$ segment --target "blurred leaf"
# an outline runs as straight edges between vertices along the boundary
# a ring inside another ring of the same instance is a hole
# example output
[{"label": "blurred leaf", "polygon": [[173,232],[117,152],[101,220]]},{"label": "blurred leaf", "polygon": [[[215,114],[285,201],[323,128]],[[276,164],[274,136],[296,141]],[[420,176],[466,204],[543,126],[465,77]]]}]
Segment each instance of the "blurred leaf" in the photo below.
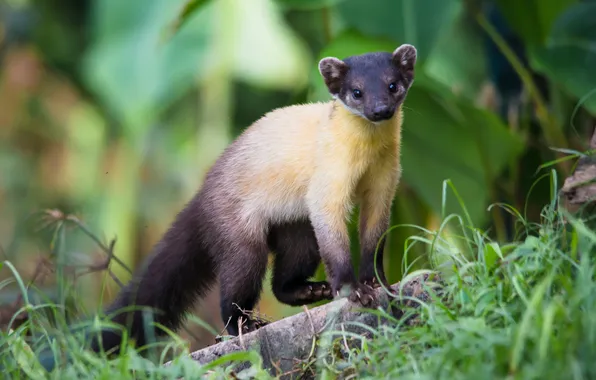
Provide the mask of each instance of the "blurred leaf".
[{"label": "blurred leaf", "polygon": [[538,46],[544,43],[556,18],[566,9],[571,5],[577,3],[577,0],[526,0],[522,1],[514,0],[496,0],[500,10],[508,21],[511,27],[530,45]]},{"label": "blurred leaf", "polygon": [[[596,89],[596,65],[596,2],[578,4],[574,6],[560,16],[554,25],[545,47],[536,48],[531,50],[532,63],[535,68],[549,76],[553,80],[575,96],[581,98]],[[591,113],[596,114],[596,97],[592,96],[586,99],[584,105]]]},{"label": "blurred leaf", "polygon": [[43,377],[45,371],[41,366],[30,346],[26,342],[19,334],[11,330],[7,335],[7,346],[12,354],[20,369],[32,378],[39,378]]},{"label": "blurred leaf", "polygon": [[490,243],[485,246],[484,257],[485,267],[487,271],[493,269],[498,260],[502,258],[502,253],[500,253],[500,249],[497,243]]},{"label": "blurred leaf", "polygon": [[233,53],[233,70],[237,78],[257,86],[290,89],[296,90],[308,83],[308,70],[310,66],[310,56],[306,46],[300,39],[286,24],[276,4],[271,0],[227,0],[226,5],[219,10],[224,12],[221,17],[222,23],[225,22],[226,28],[219,31],[232,45],[227,47]]},{"label": "blurred leaf", "polygon": [[454,16],[459,2],[455,0],[403,0],[399,1],[371,0],[364,1],[356,0],[350,0],[339,4],[337,8],[348,28],[355,28],[369,36],[390,38],[399,44],[408,43],[415,45],[418,50],[419,58],[422,62],[431,51],[444,27]]},{"label": "blurred leaf", "polygon": [[151,120],[181,94],[193,85],[193,76],[201,68],[209,42],[211,27],[210,7],[204,7],[191,15],[189,20],[177,33],[167,40],[163,37],[170,23],[175,17],[181,5],[181,0],[176,1],[158,0],[148,2],[141,0],[120,1],[116,0],[106,0],[95,3],[94,14],[96,18],[95,41],[87,55],[85,71],[89,83],[99,96],[131,130],[127,133],[137,133],[139,127]]},{"label": "blurred leaf", "polygon": [[101,182],[105,177],[105,173],[102,169],[102,157],[105,144],[105,122],[92,105],[81,102],[71,112],[68,122],[65,126],[68,130],[68,135],[65,153],[69,158],[63,175],[67,178],[67,182],[71,184],[68,195],[72,202],[78,202],[82,204],[87,201],[91,202],[95,197],[97,188],[101,186]]},{"label": "blurred leaf", "polygon": [[364,53],[372,51],[386,51],[391,52],[398,46],[396,42],[389,38],[373,38],[366,36],[352,28],[343,32],[339,35],[329,44],[325,48],[320,54],[321,57],[326,56],[336,56],[340,58]]},{"label": "blurred leaf", "polygon": [[[440,92],[433,88],[437,86],[430,79],[419,76],[411,90],[404,106],[405,116],[403,131],[402,159],[404,173],[403,178],[432,208],[436,213],[441,211],[441,192],[442,184],[445,179],[450,179],[463,199],[474,223],[482,223],[488,216],[486,209],[487,205],[495,200],[490,198],[489,192],[497,176],[509,162],[521,152],[523,145],[493,113],[477,108],[471,103],[463,99],[458,99],[444,91]],[[449,193],[446,213],[462,212],[453,195]]]},{"label": "blurred leaf", "polygon": [[[186,4],[186,9],[182,0],[173,1],[159,0],[148,2],[137,0],[122,2],[118,0],[106,0],[96,4],[95,42],[87,55],[86,73],[89,82],[100,97],[130,128],[137,129],[151,121],[181,95],[193,86],[195,82],[211,75],[211,69],[228,68],[239,79],[267,87],[296,88],[307,82],[308,52],[301,42],[285,24],[272,0],[254,0],[250,2],[234,0]],[[194,8],[184,14],[185,20],[173,36],[169,34],[180,10]]]},{"label": "blurred leaf", "polygon": [[276,4],[277,3],[285,9],[300,10],[314,10],[332,6],[341,3],[347,0],[275,0]]},{"label": "blurred leaf", "polygon": [[[476,108],[470,101],[462,98],[456,98],[448,89],[419,71],[413,86],[404,105],[405,118],[402,137],[402,159],[404,180],[436,213],[441,211],[442,182],[450,178],[465,201],[470,214],[475,223],[481,223],[488,215],[486,208],[491,201],[488,186],[511,160],[522,151],[522,144],[493,113]],[[390,42],[361,36],[356,33],[348,33],[337,38],[321,53],[319,58],[331,55],[341,57],[373,51],[386,50],[391,46]],[[331,99],[319,75],[312,75],[310,100],[325,101]],[[462,212],[451,194],[447,203],[447,212]]]},{"label": "blurred leaf", "polygon": [[424,65],[425,74],[456,91],[471,99],[476,99],[478,92],[486,78],[486,69],[485,54],[482,39],[474,28],[474,24],[467,22],[465,9],[460,5],[456,16],[449,24],[445,26],[434,47],[431,51]]},{"label": "blurred leaf", "polygon": [[179,16],[178,21],[178,27],[179,27],[185,23],[189,18],[192,13],[196,11],[202,6],[206,4],[208,0],[188,0],[182,10]]}]

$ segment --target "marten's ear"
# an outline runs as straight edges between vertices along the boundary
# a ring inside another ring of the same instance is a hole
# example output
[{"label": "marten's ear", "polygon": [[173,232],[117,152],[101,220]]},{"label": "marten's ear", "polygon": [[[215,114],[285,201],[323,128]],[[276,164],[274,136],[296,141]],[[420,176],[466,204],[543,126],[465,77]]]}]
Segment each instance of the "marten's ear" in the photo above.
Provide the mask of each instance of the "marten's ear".
[{"label": "marten's ear", "polygon": [[339,59],[334,57],[327,57],[320,60],[319,65],[319,71],[322,76],[327,87],[330,93],[334,96],[338,95],[340,91],[343,80],[344,79],[349,67],[346,63]]},{"label": "marten's ear", "polygon": [[392,61],[398,68],[407,81],[411,84],[414,76],[414,67],[416,62],[417,56],[417,52],[416,48],[412,45],[408,44],[403,44],[394,50],[392,57]]}]

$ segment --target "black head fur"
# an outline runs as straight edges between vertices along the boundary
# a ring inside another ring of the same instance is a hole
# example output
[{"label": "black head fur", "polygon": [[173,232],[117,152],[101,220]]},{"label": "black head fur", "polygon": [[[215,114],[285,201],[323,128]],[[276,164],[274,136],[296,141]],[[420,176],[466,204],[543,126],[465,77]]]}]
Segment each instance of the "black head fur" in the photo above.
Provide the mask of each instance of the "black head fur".
[{"label": "black head fur", "polygon": [[348,57],[343,60],[333,57],[323,58],[319,63],[319,70],[331,95],[341,101],[350,111],[375,123],[392,118],[399,105],[405,100],[406,95],[414,80],[414,68],[418,52],[414,46],[407,44],[402,44],[393,53],[383,52],[377,52]]}]

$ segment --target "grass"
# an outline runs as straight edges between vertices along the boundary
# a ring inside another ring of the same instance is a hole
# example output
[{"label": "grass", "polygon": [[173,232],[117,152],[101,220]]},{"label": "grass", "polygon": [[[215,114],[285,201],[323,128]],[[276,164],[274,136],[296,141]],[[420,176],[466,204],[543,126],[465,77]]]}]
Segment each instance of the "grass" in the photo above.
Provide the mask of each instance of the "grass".
[{"label": "grass", "polygon": [[[444,286],[440,297],[409,311],[417,313],[418,323],[412,327],[396,321],[375,331],[372,339],[361,341],[345,355],[337,356],[330,345],[320,344],[315,371],[318,378],[341,378],[459,379],[596,379],[596,289],[594,247],[596,243],[596,234],[589,220],[571,216],[561,209],[553,196],[553,201],[544,207],[541,220],[537,223],[528,222],[517,210],[503,206],[517,217],[517,234],[514,241],[503,243],[492,242],[485,232],[470,225],[463,200],[459,199],[463,210],[462,215],[445,215],[440,231],[430,231],[420,228],[421,234],[411,237],[405,250],[413,244],[426,244],[435,270],[441,273]],[[153,361],[142,357],[135,349],[130,349],[116,359],[110,361],[82,350],[74,335],[59,333],[60,329],[50,328],[41,310],[54,306],[40,304],[34,311],[30,305],[30,320],[9,334],[3,333],[0,357],[6,376],[13,378],[113,378],[196,378],[207,374],[209,378],[269,378],[257,352],[243,352],[224,357],[206,366],[200,366],[188,359],[184,343],[174,338],[165,351],[177,358],[170,367],[158,366],[166,360],[164,355],[153,357]],[[35,348],[50,335],[67,346],[73,360],[70,365],[61,365],[51,374],[43,373],[33,355],[27,354],[25,336],[30,331],[39,339],[26,341]],[[233,364],[249,360],[253,365],[244,372],[233,373]],[[17,272],[13,271],[16,282],[25,287]],[[553,194],[556,194],[556,177],[552,177]],[[445,194],[451,185],[446,181]]]},{"label": "grass", "polygon": [[422,306],[419,325],[411,328],[387,327],[377,332],[364,349],[354,353],[343,365],[356,373],[358,378],[443,379],[585,379],[596,377],[596,301],[595,261],[592,253],[596,240],[596,233],[588,227],[590,220],[580,220],[568,215],[553,202],[545,207],[539,224],[528,223],[518,214],[518,237],[515,242],[500,245],[487,239],[481,230],[473,229],[458,215],[447,216],[445,225],[455,225],[461,234],[450,241],[433,234],[417,241],[434,246],[433,257],[438,269],[446,274],[443,298]]}]

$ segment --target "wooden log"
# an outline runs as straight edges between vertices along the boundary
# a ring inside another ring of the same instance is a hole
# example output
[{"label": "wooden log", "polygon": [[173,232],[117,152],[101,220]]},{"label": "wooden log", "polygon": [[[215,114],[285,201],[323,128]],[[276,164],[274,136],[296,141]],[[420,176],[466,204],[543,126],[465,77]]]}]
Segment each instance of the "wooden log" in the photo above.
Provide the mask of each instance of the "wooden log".
[{"label": "wooden log", "polygon": [[[596,197],[596,156],[591,154],[579,159],[573,174],[566,178],[559,194],[563,198],[565,207],[572,212],[576,212],[581,208],[592,204]],[[590,150],[596,151],[596,127],[589,143]]]},{"label": "wooden log", "polygon": [[[370,331],[356,324],[364,325],[375,328],[382,324],[391,323],[386,318],[382,318],[356,304],[352,303],[346,298],[342,298],[314,308],[298,314],[270,323],[257,330],[205,348],[192,353],[191,358],[201,364],[206,364],[230,353],[252,349],[258,350],[263,360],[263,365],[275,376],[283,375],[282,378],[291,378],[297,375],[306,376],[298,370],[313,356],[313,341],[318,341],[324,336],[326,341],[340,337],[344,343],[349,344],[342,337],[343,331],[357,334],[363,337],[370,337]],[[438,275],[425,273],[392,285],[391,288],[395,295],[388,295],[386,290],[382,288],[376,289],[377,301],[376,306],[388,311],[393,318],[400,319],[407,317],[407,324],[417,323],[416,314],[404,314],[404,309],[418,306],[420,301],[426,303],[430,301],[429,288],[432,292],[441,283]],[[249,367],[247,362],[235,368],[240,371]]]}]

